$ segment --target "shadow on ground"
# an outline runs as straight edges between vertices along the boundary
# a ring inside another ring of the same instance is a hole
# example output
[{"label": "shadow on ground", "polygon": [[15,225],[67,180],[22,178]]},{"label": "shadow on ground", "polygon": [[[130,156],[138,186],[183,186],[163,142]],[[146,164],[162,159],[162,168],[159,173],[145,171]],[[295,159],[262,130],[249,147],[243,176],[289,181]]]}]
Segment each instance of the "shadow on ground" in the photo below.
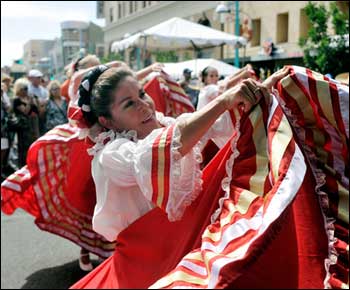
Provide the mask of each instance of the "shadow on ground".
[{"label": "shadow on ground", "polygon": [[[79,268],[78,261],[76,260],[69,263],[59,266],[40,270],[32,274],[26,278],[26,283],[20,289],[67,289],[84,276],[88,273],[83,271]],[[95,260],[92,260],[92,264],[94,265],[94,269],[99,263]]]}]

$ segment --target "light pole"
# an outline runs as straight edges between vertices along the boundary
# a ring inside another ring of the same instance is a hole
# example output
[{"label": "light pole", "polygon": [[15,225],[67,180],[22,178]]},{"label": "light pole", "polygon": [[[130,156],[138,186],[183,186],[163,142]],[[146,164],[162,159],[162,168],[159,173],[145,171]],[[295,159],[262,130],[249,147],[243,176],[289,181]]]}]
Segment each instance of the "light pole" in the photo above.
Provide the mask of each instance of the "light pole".
[{"label": "light pole", "polygon": [[86,41],[84,41],[84,36],[83,38],[84,34],[82,34],[87,32],[81,28],[79,30],[79,57],[84,57],[86,54],[89,48],[88,49],[88,45],[85,45]]},{"label": "light pole", "polygon": [[[239,36],[240,32],[240,25],[239,27],[240,22],[239,15],[239,1],[234,1],[235,3],[235,35],[238,36]],[[217,6],[215,11],[219,14],[230,13],[232,10],[222,3]],[[235,48],[235,52],[234,65],[237,67],[239,67],[239,50],[237,46]]]},{"label": "light pole", "polygon": [[80,50],[83,46],[82,31],[81,27],[79,30],[79,48]]},{"label": "light pole", "polygon": [[[235,16],[236,14],[235,21],[235,35],[239,37],[240,31],[239,23],[240,25],[239,16],[239,1],[235,1]],[[239,50],[237,46],[235,49],[235,66],[238,67],[239,67]]]},{"label": "light pole", "polygon": [[[220,14],[219,14],[221,29],[221,31],[225,32],[224,31],[224,21],[225,23],[224,14],[222,13]],[[221,58],[222,61],[224,57],[224,44],[221,44],[220,52]]]},{"label": "light pole", "polygon": [[[74,35],[74,39],[76,42],[78,37],[79,41],[79,48],[77,52],[75,53],[77,54],[76,56],[77,58],[82,57],[85,55],[85,49],[83,43],[83,31],[81,27],[73,30]],[[73,57],[75,57],[74,55]]]}]

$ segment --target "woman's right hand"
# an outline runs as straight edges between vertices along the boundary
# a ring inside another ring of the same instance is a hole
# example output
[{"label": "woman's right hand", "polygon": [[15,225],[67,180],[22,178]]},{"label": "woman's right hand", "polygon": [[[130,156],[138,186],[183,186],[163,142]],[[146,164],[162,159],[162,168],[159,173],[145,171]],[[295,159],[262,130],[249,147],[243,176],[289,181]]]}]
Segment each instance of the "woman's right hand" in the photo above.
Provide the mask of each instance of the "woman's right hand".
[{"label": "woman's right hand", "polygon": [[222,94],[218,98],[222,101],[224,105],[226,110],[230,110],[236,108],[241,108],[244,112],[248,112],[254,104],[255,104],[259,101],[261,97],[266,97],[268,94],[266,87],[260,83],[252,79],[246,79],[241,82],[233,87],[227,90]]},{"label": "woman's right hand", "polygon": [[165,67],[163,63],[157,62],[155,63],[154,63],[151,65],[150,66],[151,71],[154,72],[161,72],[164,68]]}]

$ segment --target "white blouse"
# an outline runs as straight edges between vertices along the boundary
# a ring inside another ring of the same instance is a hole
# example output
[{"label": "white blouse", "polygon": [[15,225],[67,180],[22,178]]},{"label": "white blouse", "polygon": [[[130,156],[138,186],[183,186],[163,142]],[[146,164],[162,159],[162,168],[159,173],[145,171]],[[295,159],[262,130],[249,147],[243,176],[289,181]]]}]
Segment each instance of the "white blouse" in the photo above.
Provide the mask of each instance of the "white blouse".
[{"label": "white blouse", "polygon": [[[221,148],[226,144],[234,129],[233,124],[231,120],[230,114],[227,110],[226,112],[222,114],[218,120],[216,121],[212,127],[212,130],[216,131],[215,136],[211,136],[211,138],[216,145]],[[208,85],[202,88],[199,94],[198,99],[197,110],[199,110],[207,104],[219,96],[219,91],[220,81],[217,85],[215,84]],[[225,132],[224,134],[220,134],[220,132]]]},{"label": "white blouse", "polygon": [[[166,211],[169,221],[180,220],[186,208],[198,195],[201,189],[202,179],[199,165],[202,160],[201,151],[209,137],[215,137],[218,132],[211,130],[197,143],[189,153],[182,157],[178,150],[181,146],[180,141],[180,132],[177,126],[177,119],[186,118],[191,114],[183,114],[176,119],[164,116],[157,112],[157,119],[165,127],[153,130],[145,139],[138,140],[135,131],[117,133],[110,131],[102,133],[97,137],[95,146],[88,151],[94,156],[92,163],[92,175],[95,183],[97,199],[92,222],[94,231],[102,235],[110,241],[114,241],[120,232],[156,206]],[[233,131],[229,132],[227,130],[218,134],[232,135]]]}]

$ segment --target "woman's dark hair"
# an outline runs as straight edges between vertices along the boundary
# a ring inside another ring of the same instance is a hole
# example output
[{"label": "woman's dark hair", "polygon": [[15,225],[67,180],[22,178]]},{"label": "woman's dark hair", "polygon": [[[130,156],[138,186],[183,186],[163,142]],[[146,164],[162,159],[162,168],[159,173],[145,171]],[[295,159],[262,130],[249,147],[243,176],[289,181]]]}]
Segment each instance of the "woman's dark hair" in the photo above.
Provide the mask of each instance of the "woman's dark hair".
[{"label": "woman's dark hair", "polygon": [[124,67],[118,68],[111,68],[101,65],[88,73],[83,79],[79,87],[79,96],[78,105],[82,108],[83,116],[89,123],[91,125],[95,124],[100,116],[111,118],[110,107],[114,100],[113,96],[120,83],[128,76],[134,77],[134,73],[130,70]]},{"label": "woman's dark hair", "polygon": [[204,68],[201,73],[201,80],[204,84],[205,82],[205,78],[207,77],[210,70],[217,70],[217,69],[211,66],[208,66]]}]

